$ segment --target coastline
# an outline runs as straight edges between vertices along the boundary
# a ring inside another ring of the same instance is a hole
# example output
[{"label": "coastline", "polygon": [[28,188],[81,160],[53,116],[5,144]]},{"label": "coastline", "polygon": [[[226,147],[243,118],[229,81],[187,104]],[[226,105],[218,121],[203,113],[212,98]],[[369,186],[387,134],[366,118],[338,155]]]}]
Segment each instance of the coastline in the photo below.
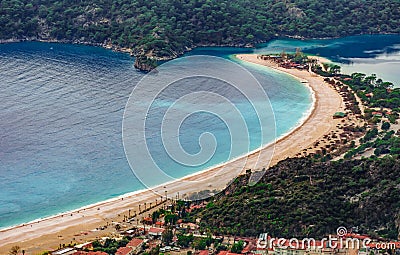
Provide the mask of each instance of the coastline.
[{"label": "coastline", "polygon": [[[307,71],[291,70],[284,70],[269,63],[257,59],[256,55],[250,54],[236,55],[241,60],[265,66],[290,75],[298,79],[312,91],[313,98],[313,105],[309,112],[295,128],[278,138],[276,142],[262,147],[240,157],[194,174],[182,178],[170,183],[160,185],[150,190],[140,190],[71,211],[11,227],[0,230],[0,240],[4,240],[0,246],[0,252],[8,250],[12,245],[16,243],[25,248],[43,246],[38,251],[57,248],[59,243],[69,243],[72,237],[77,243],[82,240],[75,238],[76,234],[85,231],[92,232],[84,236],[85,241],[107,233],[99,231],[90,231],[97,227],[113,221],[119,221],[123,217],[115,215],[126,214],[129,209],[134,209],[146,201],[153,201],[163,195],[167,189],[170,198],[178,193],[182,194],[209,189],[223,188],[227,182],[236,176],[238,168],[242,170],[250,169],[259,169],[273,165],[285,158],[295,156],[302,148],[306,148],[317,140],[334,127],[336,122],[332,121],[331,113],[338,111],[343,105],[341,97],[332,89],[324,83],[322,77],[310,75]],[[302,81],[308,80],[307,85]],[[214,179],[210,185],[210,178]]]},{"label": "coastline", "polygon": [[[259,152],[259,151],[271,146],[275,143],[285,138],[294,132],[303,125],[303,123],[309,119],[314,110],[315,106],[315,94],[311,87],[303,83],[309,90],[312,98],[312,103],[311,107],[307,111],[302,118],[300,118],[296,125],[287,132],[282,134],[273,141],[266,144],[259,148],[253,150],[247,153],[240,155],[237,157],[210,167],[200,171],[186,175],[173,181],[163,183],[154,187],[150,187],[147,189],[142,189],[122,194],[115,197],[109,198],[105,200],[82,206],[76,209],[69,210],[51,215],[39,218],[23,223],[13,225],[2,228],[0,228],[0,234],[9,230],[18,228],[27,225],[39,223],[43,221],[49,220],[84,210],[89,209],[100,206],[104,204],[111,203],[117,200],[124,198],[128,198],[139,194],[155,188],[172,184],[177,181],[181,181],[187,178],[195,178],[199,175],[204,174],[216,168],[219,168],[236,161],[241,158],[246,157]],[[295,76],[288,74],[301,82],[303,81]]]}]

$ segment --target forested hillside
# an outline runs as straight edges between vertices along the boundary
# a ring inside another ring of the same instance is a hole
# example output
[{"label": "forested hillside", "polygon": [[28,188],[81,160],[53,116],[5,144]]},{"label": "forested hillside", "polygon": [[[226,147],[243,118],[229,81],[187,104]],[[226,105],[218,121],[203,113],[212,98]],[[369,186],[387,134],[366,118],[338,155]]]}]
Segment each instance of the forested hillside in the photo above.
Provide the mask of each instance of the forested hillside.
[{"label": "forested hillside", "polygon": [[331,37],[367,33],[400,33],[400,1],[392,0],[353,0],[349,1],[335,0],[112,0],[0,0],[0,39],[29,39],[50,39],[97,44],[111,44],[115,46],[133,48],[134,54],[170,58],[179,55],[189,47],[200,45],[244,45],[264,41],[277,36]]},{"label": "forested hillside", "polygon": [[261,233],[266,232],[275,237],[321,237],[336,233],[336,229],[340,226],[344,226],[350,229],[354,227],[359,229],[360,233],[396,239],[399,233],[400,225],[400,165],[398,159],[389,156],[381,159],[348,160],[340,162],[333,162],[317,163],[308,158],[289,159],[282,161],[276,166],[268,170],[262,180],[255,185],[249,185],[247,176],[238,177],[225,192],[210,200],[207,206],[192,213],[191,220],[201,218],[201,226],[204,231],[210,231],[216,234],[228,234],[246,236],[257,236]]}]

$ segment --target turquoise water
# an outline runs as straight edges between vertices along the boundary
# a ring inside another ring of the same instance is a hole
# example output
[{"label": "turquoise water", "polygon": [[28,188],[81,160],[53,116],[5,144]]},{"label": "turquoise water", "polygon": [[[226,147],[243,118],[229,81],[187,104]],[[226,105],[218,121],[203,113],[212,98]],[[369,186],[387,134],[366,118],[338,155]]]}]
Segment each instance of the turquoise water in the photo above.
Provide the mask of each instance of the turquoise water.
[{"label": "turquoise water", "polygon": [[[75,45],[39,43],[0,44],[0,228],[25,222],[76,208],[144,188],[132,172],[126,159],[122,143],[121,128],[124,108],[130,94],[136,83],[143,78],[143,74],[133,69],[133,59],[125,54],[116,53],[99,48]],[[375,73],[382,78],[399,84],[399,35],[383,35],[378,36],[358,36],[327,40],[274,40],[255,49],[210,47],[196,49],[187,55],[211,55],[233,60],[248,69],[258,79],[269,96],[276,118],[276,136],[282,135],[297,125],[311,106],[310,92],[292,77],[234,59],[232,53],[264,53],[285,51],[293,51],[300,46],[306,53],[319,55],[341,63],[345,72],[359,71],[367,73]],[[200,167],[179,168],[166,157],[159,157],[158,162],[170,175],[178,178],[216,164],[229,160],[229,133],[223,123],[212,116],[203,115],[190,118],[182,126],[181,139],[183,148],[193,154],[199,150],[198,137],[205,131],[211,132],[217,137],[219,148],[212,159]],[[212,83],[199,83],[188,87],[176,88],[170,95],[190,93],[193,89],[206,88],[231,96],[248,120],[252,134],[250,146],[243,146],[243,153],[260,146],[258,122],[251,109],[242,98]],[[155,155],[162,155],[162,148],[156,141],[153,145],[150,138],[149,142]],[[172,104],[167,100],[165,106]],[[195,67],[196,63],[187,63]]]},{"label": "turquoise water", "polygon": [[317,40],[300,40],[290,39],[274,40],[268,43],[259,45],[258,49],[253,52],[257,53],[280,52],[284,50],[288,52],[294,52],[298,46],[303,52],[328,58],[334,62],[338,63],[342,68],[342,72],[350,74],[354,72],[360,72],[368,74],[374,73],[383,80],[392,82],[396,87],[400,86],[400,35],[363,35],[359,36],[353,36],[335,39]]},{"label": "turquoise water", "polygon": [[[144,188],[132,172],[125,156],[122,142],[121,127],[125,105],[132,90],[143,75],[132,67],[134,60],[125,54],[111,52],[100,48],[65,44],[26,42],[0,45],[0,162],[0,228],[25,222],[80,207]],[[196,153],[199,149],[198,137],[205,132],[213,133],[218,141],[218,147],[215,154],[205,165],[189,168],[181,168],[164,155],[158,139],[157,126],[150,126],[148,144],[158,163],[167,173],[176,178],[192,173],[213,165],[227,161],[233,156],[228,153],[230,146],[230,135],[224,123],[214,116],[205,114],[191,116],[182,125],[179,136],[183,147],[188,153]],[[295,79],[286,75],[252,65],[241,63],[253,73],[269,96],[276,118],[276,136],[282,135],[299,123],[311,105],[310,92]],[[187,94],[197,89],[206,89],[230,98],[240,110],[250,127],[250,144],[244,144],[241,154],[261,146],[261,141],[258,137],[260,130],[257,117],[247,101],[236,92],[216,82],[198,80],[190,83],[190,86],[177,86],[171,91],[166,90],[162,99],[173,99],[178,95]],[[221,49],[215,55],[229,59],[232,52]],[[174,101],[170,100],[160,100],[161,107],[168,107]],[[196,68],[196,62],[187,62],[191,67]],[[160,113],[156,108],[151,112],[156,115]],[[269,107],[269,102],[265,102],[265,108]],[[200,51],[191,54],[205,54]],[[213,54],[211,47],[208,53]],[[233,49],[237,52],[243,49]]]}]

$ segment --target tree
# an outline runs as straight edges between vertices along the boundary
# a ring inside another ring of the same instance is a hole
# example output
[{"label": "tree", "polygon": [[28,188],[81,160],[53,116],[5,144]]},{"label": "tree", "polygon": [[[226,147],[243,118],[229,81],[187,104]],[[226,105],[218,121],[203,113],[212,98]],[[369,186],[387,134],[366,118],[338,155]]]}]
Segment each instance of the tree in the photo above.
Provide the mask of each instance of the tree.
[{"label": "tree", "polygon": [[377,80],[376,74],[372,74],[369,76],[365,77],[365,83],[366,81],[368,85],[375,85],[376,78]]},{"label": "tree", "polygon": [[381,125],[382,130],[389,130],[390,126],[390,123],[388,122],[383,122],[382,127]]},{"label": "tree", "polygon": [[393,83],[389,82],[382,82],[380,85],[380,87],[385,88],[383,89],[393,88]]},{"label": "tree", "polygon": [[180,234],[182,235],[178,235],[178,240],[177,242],[179,246],[187,248],[193,240],[194,239],[193,234],[188,235],[184,235]]},{"label": "tree", "polygon": [[20,247],[18,246],[15,246],[11,247],[11,248],[9,252],[9,255],[17,255],[20,251]]},{"label": "tree", "polygon": [[175,214],[168,214],[164,217],[164,221],[168,224],[172,225],[176,224],[177,221],[179,217]]},{"label": "tree", "polygon": [[162,239],[164,243],[169,244],[171,242],[172,242],[173,237],[173,233],[171,229],[169,228],[167,228],[162,235]]},{"label": "tree", "polygon": [[207,246],[206,244],[206,240],[202,238],[199,238],[198,240],[197,238],[193,244],[193,247],[197,250],[205,250]]},{"label": "tree", "polygon": [[340,73],[341,67],[338,65],[331,65],[329,70],[330,72],[331,73],[336,74]]},{"label": "tree", "polygon": [[237,242],[232,245],[231,252],[236,253],[241,253],[244,247],[244,241],[241,240]]}]

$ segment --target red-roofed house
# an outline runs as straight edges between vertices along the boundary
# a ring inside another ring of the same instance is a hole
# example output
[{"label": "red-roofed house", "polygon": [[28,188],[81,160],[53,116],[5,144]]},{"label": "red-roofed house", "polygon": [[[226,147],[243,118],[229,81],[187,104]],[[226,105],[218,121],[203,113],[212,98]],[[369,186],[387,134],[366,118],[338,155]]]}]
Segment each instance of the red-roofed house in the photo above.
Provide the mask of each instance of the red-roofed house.
[{"label": "red-roofed house", "polygon": [[234,253],[227,251],[221,251],[217,254],[220,255],[242,255],[240,254]]},{"label": "red-roofed house", "polygon": [[207,250],[200,250],[198,255],[208,255],[209,253],[209,251]]},{"label": "red-roofed house", "polygon": [[162,228],[150,228],[148,232],[149,235],[156,236],[161,236],[162,234],[165,230]]},{"label": "red-roofed house", "polygon": [[116,255],[132,255],[132,248],[128,247],[120,247],[115,254]]},{"label": "red-roofed house", "polygon": [[153,221],[151,217],[146,217],[143,219],[143,223],[150,225],[153,224]]},{"label": "red-roofed house", "polygon": [[128,247],[132,248],[132,254],[136,254],[140,252],[142,249],[143,243],[144,245],[144,240],[142,239],[134,238],[125,246]]},{"label": "red-roofed house", "polygon": [[384,115],[380,112],[374,111],[376,112],[372,112],[372,115],[375,117],[381,117]]},{"label": "red-roofed house", "polygon": [[255,249],[255,247],[250,241],[244,248],[241,253],[244,254],[248,254],[252,253]]},{"label": "red-roofed house", "polygon": [[164,222],[158,221],[154,224],[157,226],[161,226],[160,227],[164,225]]},{"label": "red-roofed house", "polygon": [[[369,236],[361,235],[353,233],[349,233],[344,236],[349,237],[350,237],[363,240],[364,239],[370,238]],[[375,112],[372,114],[377,113],[381,113],[379,112]]]}]

